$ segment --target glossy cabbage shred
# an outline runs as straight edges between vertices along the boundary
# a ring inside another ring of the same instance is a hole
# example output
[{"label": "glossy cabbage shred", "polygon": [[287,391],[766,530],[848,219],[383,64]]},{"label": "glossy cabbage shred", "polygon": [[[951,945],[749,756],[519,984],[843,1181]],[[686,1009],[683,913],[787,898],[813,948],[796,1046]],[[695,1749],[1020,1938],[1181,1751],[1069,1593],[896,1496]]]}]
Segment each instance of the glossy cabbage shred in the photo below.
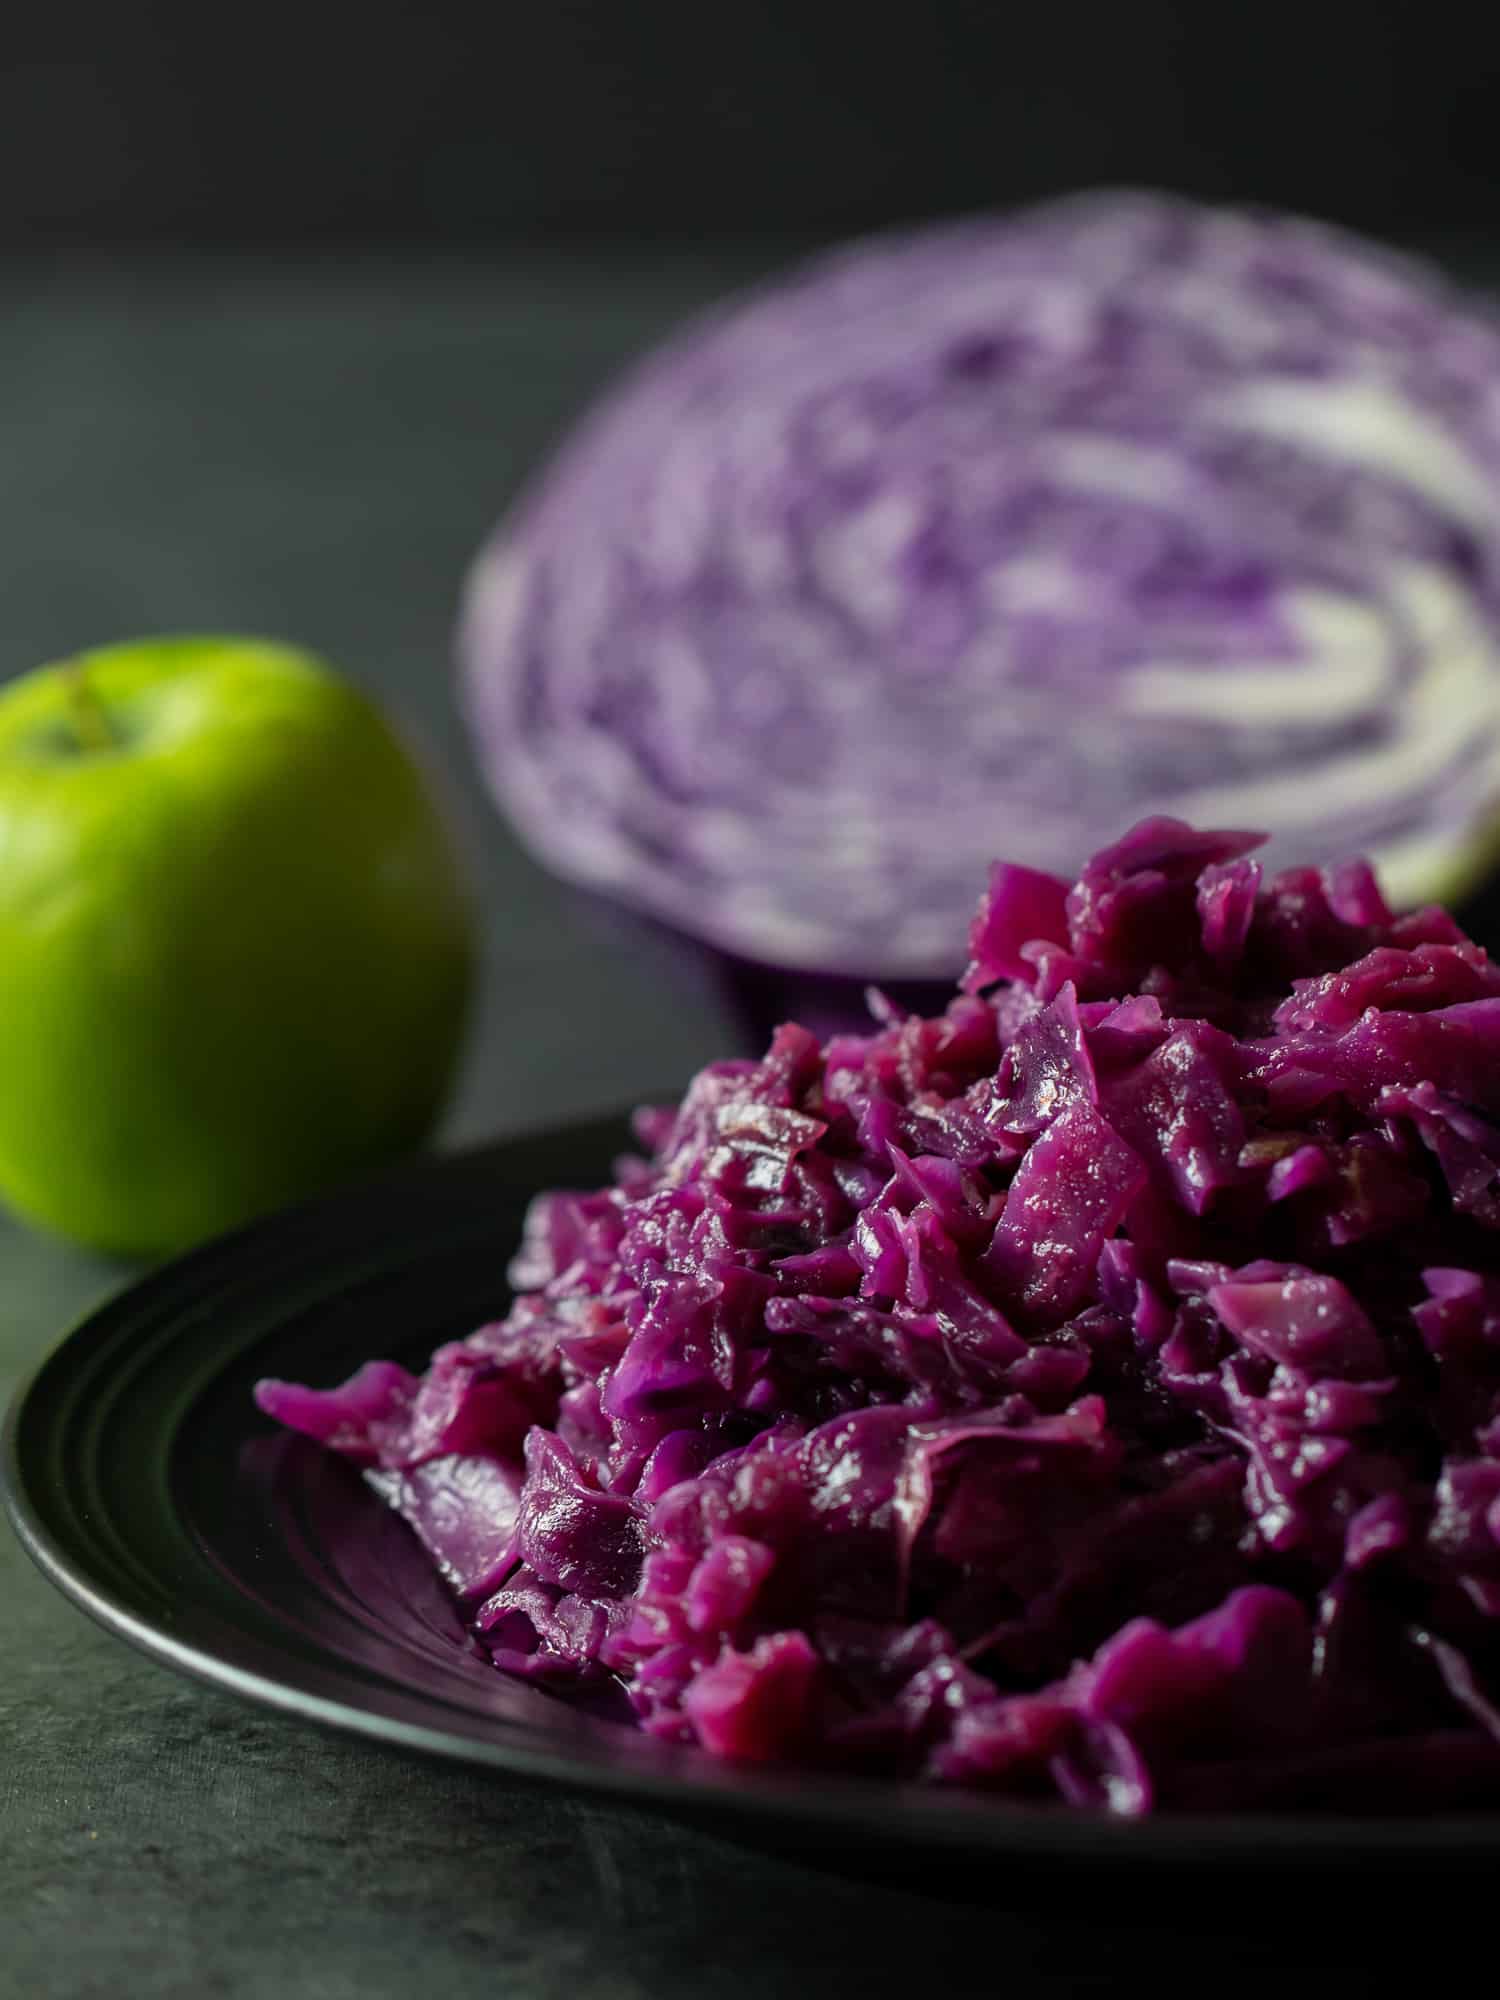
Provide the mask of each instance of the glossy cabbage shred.
[{"label": "glossy cabbage shred", "polygon": [[1151,818],[1093,858],[1075,883],[999,863],[974,921],[963,988],[940,1016],[905,1016],[873,993],[874,1031],[827,1041],[784,1025],[763,1058],[710,1065],[674,1110],[645,1111],[611,1188],[539,1196],[511,1272],[516,1298],[506,1318],[438,1351],[423,1378],[378,1360],[332,1391],[263,1382],[261,1407],[356,1462],[427,1545],[498,1668],[556,1689],[622,1686],[644,1731],[725,1758],[914,1777],[1111,1812],[1288,1805],[1401,1811],[1500,1800],[1500,972],[1438,908],[1393,917],[1366,865],[1261,875],[1256,837]]}]

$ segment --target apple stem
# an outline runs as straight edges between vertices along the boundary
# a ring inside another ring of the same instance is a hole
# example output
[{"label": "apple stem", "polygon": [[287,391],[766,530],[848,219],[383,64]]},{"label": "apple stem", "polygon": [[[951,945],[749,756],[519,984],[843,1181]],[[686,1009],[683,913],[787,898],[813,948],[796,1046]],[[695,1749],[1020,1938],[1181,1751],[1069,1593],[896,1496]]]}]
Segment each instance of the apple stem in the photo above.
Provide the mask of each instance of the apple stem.
[{"label": "apple stem", "polygon": [[115,747],[117,739],[106,711],[80,662],[70,662],[66,671],[73,708],[73,719],[81,746],[86,751],[99,751]]}]

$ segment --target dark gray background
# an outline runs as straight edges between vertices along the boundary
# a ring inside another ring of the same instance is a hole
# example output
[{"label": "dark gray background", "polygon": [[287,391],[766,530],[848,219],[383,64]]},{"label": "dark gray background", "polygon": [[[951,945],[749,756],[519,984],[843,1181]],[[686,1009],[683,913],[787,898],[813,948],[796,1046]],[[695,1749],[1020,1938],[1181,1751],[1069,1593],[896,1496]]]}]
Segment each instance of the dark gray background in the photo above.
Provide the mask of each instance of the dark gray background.
[{"label": "dark gray background", "polygon": [[880,7],[849,0],[363,0],[270,0],[235,9],[182,0],[53,0],[8,9],[0,61],[0,241],[481,241],[570,234],[714,237],[790,228],[832,232],[940,210],[1004,203],[1084,182],[1146,179],[1206,194],[1293,203],[1396,234],[1491,220],[1500,154],[1494,103],[1500,23],[1493,7],[1386,0],[1261,0],[1254,7],[1201,0],[902,0]]}]

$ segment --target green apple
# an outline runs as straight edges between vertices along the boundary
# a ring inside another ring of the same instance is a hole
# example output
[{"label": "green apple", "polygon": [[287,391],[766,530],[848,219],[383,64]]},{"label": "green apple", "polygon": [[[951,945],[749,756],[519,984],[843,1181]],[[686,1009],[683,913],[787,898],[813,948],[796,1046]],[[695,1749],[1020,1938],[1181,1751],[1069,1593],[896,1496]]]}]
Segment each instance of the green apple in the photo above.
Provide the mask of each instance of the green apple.
[{"label": "green apple", "polygon": [[191,635],[127,643],[36,670],[0,691],[0,1193],[22,1217],[95,1248],[134,1255],[167,1253],[419,1142],[444,1102],[458,1048],[472,971],[470,907],[451,837],[419,771],[371,700],[310,655],[256,639]]}]

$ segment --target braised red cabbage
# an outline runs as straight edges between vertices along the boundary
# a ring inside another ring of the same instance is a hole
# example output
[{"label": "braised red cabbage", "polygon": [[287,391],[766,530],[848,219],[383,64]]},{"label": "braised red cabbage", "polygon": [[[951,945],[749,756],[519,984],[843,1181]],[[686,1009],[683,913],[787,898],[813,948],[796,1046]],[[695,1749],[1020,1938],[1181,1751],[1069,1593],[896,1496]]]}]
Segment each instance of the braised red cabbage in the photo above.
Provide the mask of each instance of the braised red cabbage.
[{"label": "braised red cabbage", "polygon": [[1000,864],[973,924],[964,988],[938,1017],[904,1016],[873,995],[879,1026],[826,1042],[784,1025],[763,1058],[711,1065],[673,1111],[648,1111],[611,1188],[538,1197],[514,1264],[510,1313],[435,1355],[424,1377],[374,1361],[338,1390],[262,1383],[261,1407],[362,1465],[448,1575],[498,1668],[552,1687],[623,1686],[645,1731],[731,1759],[912,1776],[1116,1812],[1282,1804],[1409,1809],[1500,1794],[1500,970],[1438,909],[1393,917],[1364,865],[1262,874],[1256,838],[1155,818],[1093,857],[1074,884]]}]

